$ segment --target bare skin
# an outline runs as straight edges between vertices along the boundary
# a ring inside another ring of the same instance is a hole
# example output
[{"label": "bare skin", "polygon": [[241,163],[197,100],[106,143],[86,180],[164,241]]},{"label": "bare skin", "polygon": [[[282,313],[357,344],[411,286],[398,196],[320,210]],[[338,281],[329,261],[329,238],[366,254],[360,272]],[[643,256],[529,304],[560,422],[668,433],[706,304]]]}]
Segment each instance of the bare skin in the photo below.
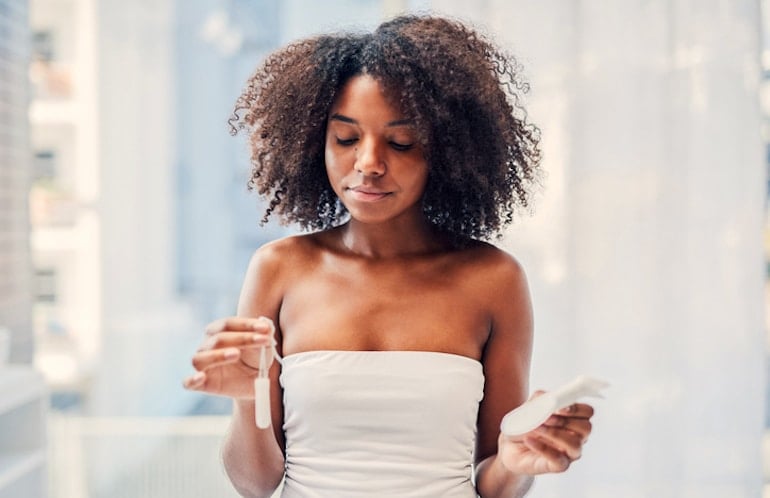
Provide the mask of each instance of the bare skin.
[{"label": "bare skin", "polygon": [[498,428],[503,415],[526,400],[534,324],[525,272],[513,257],[489,244],[474,241],[460,245],[432,228],[422,214],[420,200],[429,172],[410,122],[391,105],[377,81],[367,75],[351,78],[330,110],[326,144],[326,164],[330,183],[351,214],[350,222],[329,231],[281,239],[257,250],[248,269],[236,317],[213,322],[192,362],[198,373],[185,380],[186,388],[235,398],[235,406],[230,433],[225,442],[224,463],[236,488],[246,497],[269,496],[283,477],[283,417],[278,365],[274,364],[270,371],[273,431],[257,429],[254,423],[253,380],[257,372],[259,349],[270,342],[266,317],[275,323],[279,352],[284,355],[316,350],[407,350],[444,352],[468,357],[482,362],[486,381],[477,424],[477,490],[482,497],[524,496],[535,474],[565,471],[580,455],[591,428],[592,407],[580,403],[558,413],[528,435],[515,438],[502,437]]}]

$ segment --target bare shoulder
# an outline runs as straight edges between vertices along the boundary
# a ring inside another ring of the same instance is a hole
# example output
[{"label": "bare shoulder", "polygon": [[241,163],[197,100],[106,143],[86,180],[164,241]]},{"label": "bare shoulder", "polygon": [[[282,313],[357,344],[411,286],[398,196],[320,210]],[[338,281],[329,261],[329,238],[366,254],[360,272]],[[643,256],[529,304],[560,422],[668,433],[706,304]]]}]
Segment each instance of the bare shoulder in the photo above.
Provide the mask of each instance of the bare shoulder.
[{"label": "bare shoulder", "polygon": [[520,262],[510,253],[492,244],[481,241],[474,241],[462,250],[458,256],[462,261],[463,266],[473,273],[475,280],[480,280],[489,284],[518,286],[527,281],[524,269]]},{"label": "bare shoulder", "polygon": [[266,243],[255,251],[251,257],[243,284],[239,306],[239,310],[248,315],[261,315],[275,317],[286,292],[293,282],[318,258],[319,250],[314,234],[287,237]]},{"label": "bare shoulder", "polygon": [[318,234],[295,235],[271,241],[258,248],[252,255],[250,265],[250,271],[256,271],[272,273],[289,271],[305,265],[318,257],[319,251]]},{"label": "bare shoulder", "polygon": [[465,294],[474,297],[482,308],[486,310],[494,323],[511,313],[526,314],[531,304],[530,292],[526,274],[523,266],[514,255],[487,242],[475,242],[457,253],[458,285],[463,288]]}]

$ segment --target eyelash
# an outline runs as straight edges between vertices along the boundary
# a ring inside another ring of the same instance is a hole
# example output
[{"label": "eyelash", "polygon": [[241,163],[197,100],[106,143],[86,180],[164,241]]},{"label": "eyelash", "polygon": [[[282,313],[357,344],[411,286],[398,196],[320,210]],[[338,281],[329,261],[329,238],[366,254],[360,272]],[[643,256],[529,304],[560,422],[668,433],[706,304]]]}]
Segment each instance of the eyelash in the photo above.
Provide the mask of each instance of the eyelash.
[{"label": "eyelash", "polygon": [[389,142],[389,143],[395,150],[400,151],[406,151],[410,150],[413,146],[413,144],[402,144],[395,142]]},{"label": "eyelash", "polygon": [[[390,141],[389,144],[394,150],[405,152],[413,148],[414,144],[403,144],[396,142]],[[350,146],[354,144],[358,140],[357,138],[345,139],[337,138],[337,144],[343,146]]]}]

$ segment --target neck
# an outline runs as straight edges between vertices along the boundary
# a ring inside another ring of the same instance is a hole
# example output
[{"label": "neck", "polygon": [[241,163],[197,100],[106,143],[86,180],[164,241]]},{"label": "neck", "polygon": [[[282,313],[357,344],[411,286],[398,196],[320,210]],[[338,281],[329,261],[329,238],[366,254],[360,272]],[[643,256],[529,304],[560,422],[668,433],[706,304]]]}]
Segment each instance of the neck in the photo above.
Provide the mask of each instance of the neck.
[{"label": "neck", "polygon": [[425,254],[439,250],[446,245],[445,237],[440,236],[425,218],[419,218],[408,223],[394,224],[366,224],[353,220],[340,227],[341,233],[340,241],[345,249],[354,254],[370,258],[390,258]]}]

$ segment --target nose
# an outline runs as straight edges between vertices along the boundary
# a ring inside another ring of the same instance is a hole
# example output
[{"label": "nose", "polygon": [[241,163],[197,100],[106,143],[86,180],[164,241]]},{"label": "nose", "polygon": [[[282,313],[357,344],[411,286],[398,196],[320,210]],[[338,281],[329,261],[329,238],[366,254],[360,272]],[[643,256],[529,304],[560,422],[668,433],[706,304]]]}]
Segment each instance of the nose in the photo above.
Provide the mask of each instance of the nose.
[{"label": "nose", "polygon": [[378,145],[369,141],[362,141],[356,149],[356,158],[355,169],[364,176],[377,177],[384,175],[386,171],[386,165],[383,157],[379,150]]}]

